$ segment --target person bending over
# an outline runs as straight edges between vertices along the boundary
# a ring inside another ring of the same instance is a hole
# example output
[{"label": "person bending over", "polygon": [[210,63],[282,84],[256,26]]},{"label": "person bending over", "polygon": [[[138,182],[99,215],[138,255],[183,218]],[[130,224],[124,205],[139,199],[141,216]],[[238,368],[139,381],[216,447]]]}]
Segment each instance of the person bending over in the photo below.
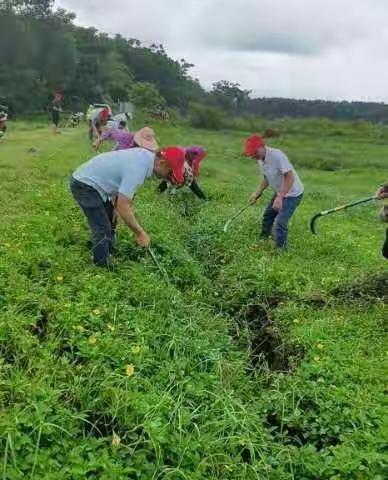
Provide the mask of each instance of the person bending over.
[{"label": "person bending over", "polygon": [[174,147],[167,147],[156,152],[141,148],[107,152],[96,156],[75,170],[70,179],[70,191],[86,217],[91,231],[91,246],[94,263],[99,266],[109,267],[109,257],[114,245],[114,232],[112,204],[113,198],[116,204],[117,213],[134,233],[136,242],[140,246],[147,247],[150,243],[150,237],[137,220],[133,208],[133,200],[135,192],[149,178],[155,175],[161,178],[174,178],[178,183],[183,182],[184,155],[181,149]]},{"label": "person bending over", "polygon": [[200,164],[207,154],[204,148],[199,146],[182,147],[185,155],[185,160],[184,183],[177,185],[168,180],[164,180],[159,184],[158,191],[161,193],[167,190],[167,189],[172,190],[175,188],[180,188],[184,186],[188,186],[199,199],[206,200],[205,194],[199,186],[197,181],[200,171]]}]

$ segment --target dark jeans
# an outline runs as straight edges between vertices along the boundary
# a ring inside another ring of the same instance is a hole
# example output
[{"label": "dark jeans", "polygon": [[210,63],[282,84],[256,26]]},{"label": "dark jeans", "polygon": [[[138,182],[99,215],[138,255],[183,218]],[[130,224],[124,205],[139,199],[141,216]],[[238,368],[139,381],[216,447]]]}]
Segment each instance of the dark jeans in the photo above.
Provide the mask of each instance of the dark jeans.
[{"label": "dark jeans", "polygon": [[276,246],[279,248],[285,248],[287,244],[288,230],[288,223],[301,201],[303,197],[303,193],[297,197],[287,197],[283,199],[283,207],[279,212],[273,209],[273,203],[277,195],[275,194],[270,201],[266,208],[263,216],[261,237],[267,238],[271,233],[273,225],[275,224],[275,236]]},{"label": "dark jeans", "polygon": [[55,110],[52,110],[52,121],[55,126],[58,127],[60,119],[60,116],[59,111]]},{"label": "dark jeans", "polygon": [[387,227],[386,233],[385,240],[383,244],[382,250],[382,254],[387,260],[388,258],[388,229]]},{"label": "dark jeans", "polygon": [[114,212],[114,207],[111,201],[104,202],[98,192],[93,188],[71,177],[70,182],[70,189],[74,198],[86,216],[90,228],[92,233],[91,242],[91,247],[93,255],[93,260],[96,265],[104,266],[108,266],[109,260],[109,255],[113,248],[115,240],[115,228],[113,220]]}]

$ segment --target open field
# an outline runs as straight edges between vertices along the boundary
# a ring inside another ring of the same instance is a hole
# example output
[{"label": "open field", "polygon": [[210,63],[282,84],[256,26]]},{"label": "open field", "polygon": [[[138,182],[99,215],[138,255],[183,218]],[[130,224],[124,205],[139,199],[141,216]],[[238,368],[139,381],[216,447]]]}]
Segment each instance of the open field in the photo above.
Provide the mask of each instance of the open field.
[{"label": "open field", "polygon": [[148,255],[134,245],[129,230],[120,226],[113,273],[99,270],[91,264],[86,244],[89,235],[83,218],[67,190],[68,177],[75,167],[93,155],[84,126],[56,136],[36,123],[9,123],[9,134],[0,145],[1,202],[3,206],[0,242],[0,446],[2,461],[1,479],[78,480],[177,480],[250,479],[289,480],[381,480],[385,479],[387,427],[384,417],[384,393],[387,362],[386,326],[388,290],[388,265],[380,253],[385,227],[378,219],[378,205],[369,204],[320,220],[317,237],[309,234],[308,219],[318,211],[373,194],[380,183],[387,180],[386,137],[340,124],[336,134],[317,123],[308,131],[290,121],[290,133],[268,143],[289,153],[306,187],[305,198],[292,221],[289,252],[278,255],[270,244],[254,249],[259,218],[269,194],[223,233],[224,221],[245,202],[259,181],[255,162],[241,157],[244,132],[211,132],[154,124],[160,144],[203,144],[208,151],[199,182],[211,200],[201,204],[191,193],[181,192],[174,198],[156,194],[157,180],[153,180],[136,196],[136,212],[152,239],[159,260],[172,281],[167,284]]}]

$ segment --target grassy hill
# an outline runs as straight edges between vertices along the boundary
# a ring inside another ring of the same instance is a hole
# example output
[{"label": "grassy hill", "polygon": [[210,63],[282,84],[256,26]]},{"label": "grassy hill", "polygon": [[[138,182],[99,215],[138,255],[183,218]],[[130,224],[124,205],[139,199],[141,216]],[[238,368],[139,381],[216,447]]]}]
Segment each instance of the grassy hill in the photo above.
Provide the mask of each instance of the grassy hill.
[{"label": "grassy hill", "polygon": [[270,244],[254,249],[259,218],[269,195],[234,223],[227,235],[221,229],[227,218],[244,203],[259,181],[255,163],[240,156],[244,132],[209,132],[159,124],[154,125],[161,144],[203,144],[209,151],[199,182],[211,200],[202,204],[187,191],[172,197],[156,194],[157,179],[150,182],[136,197],[136,212],[152,238],[157,258],[170,277],[168,284],[147,254],[135,246],[128,228],[120,226],[113,273],[91,266],[86,223],[67,190],[68,177],[75,167],[93,155],[84,126],[55,137],[39,124],[11,123],[9,135],[0,145],[1,200],[0,277],[0,444],[3,479],[76,480],[159,480],[268,479],[272,480],[361,479],[383,480],[385,463],[384,394],[387,353],[384,326],[388,289],[387,263],[380,253],[385,228],[378,220],[378,205],[369,204],[320,220],[318,237],[310,234],[307,222],[315,212],[374,193],[378,184],[387,180],[386,143],[373,137],[372,132],[338,124],[337,135],[317,122],[308,130],[290,121],[289,132],[269,143],[285,150],[298,169],[306,188],[305,199],[292,221],[289,252],[278,255]]}]

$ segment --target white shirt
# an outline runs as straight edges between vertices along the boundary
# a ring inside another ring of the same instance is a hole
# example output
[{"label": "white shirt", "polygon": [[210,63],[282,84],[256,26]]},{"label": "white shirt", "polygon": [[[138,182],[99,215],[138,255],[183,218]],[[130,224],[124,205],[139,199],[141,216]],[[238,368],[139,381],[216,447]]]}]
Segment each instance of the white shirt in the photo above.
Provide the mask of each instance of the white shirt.
[{"label": "white shirt", "polygon": [[96,156],[81,166],[73,173],[73,177],[77,180],[90,186],[96,189],[104,201],[120,193],[132,199],[136,191],[145,181],[145,180],[153,175],[153,170],[155,154],[143,148],[133,148],[131,149],[107,152]]},{"label": "white shirt", "polygon": [[[110,128],[119,128],[119,125],[121,121],[123,121],[127,122],[127,118],[124,112],[111,117],[113,118],[107,122],[107,127]],[[127,128],[126,131],[128,131]]]},{"label": "white shirt", "polygon": [[283,183],[284,175],[288,172],[292,171],[294,176],[294,182],[289,192],[284,196],[289,197],[296,197],[300,195],[304,192],[304,187],[297,173],[286,155],[281,150],[269,147],[265,147],[266,153],[264,161],[258,159],[257,163],[262,173],[268,182],[270,187],[277,192],[279,192]]}]

